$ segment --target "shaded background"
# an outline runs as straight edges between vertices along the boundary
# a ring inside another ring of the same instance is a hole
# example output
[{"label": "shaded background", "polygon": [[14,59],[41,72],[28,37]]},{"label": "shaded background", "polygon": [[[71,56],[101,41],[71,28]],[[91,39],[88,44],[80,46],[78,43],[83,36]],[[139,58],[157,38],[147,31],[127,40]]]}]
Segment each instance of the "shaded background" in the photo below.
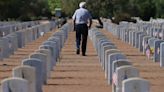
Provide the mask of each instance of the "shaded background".
[{"label": "shaded background", "polygon": [[[92,14],[93,18],[101,17],[110,18],[114,17],[114,20],[116,23],[123,20],[131,21],[131,17],[139,17],[143,20],[148,21],[151,17],[154,18],[164,18],[164,0],[85,0],[86,1],[87,3],[87,7]],[[55,8],[61,8],[62,16],[60,17],[70,17],[74,14],[73,13],[78,7],[79,2],[84,1],[84,0],[5,0],[0,0],[0,20],[17,20],[22,21],[35,20],[43,18],[43,17],[50,18],[53,16],[55,16]]]}]

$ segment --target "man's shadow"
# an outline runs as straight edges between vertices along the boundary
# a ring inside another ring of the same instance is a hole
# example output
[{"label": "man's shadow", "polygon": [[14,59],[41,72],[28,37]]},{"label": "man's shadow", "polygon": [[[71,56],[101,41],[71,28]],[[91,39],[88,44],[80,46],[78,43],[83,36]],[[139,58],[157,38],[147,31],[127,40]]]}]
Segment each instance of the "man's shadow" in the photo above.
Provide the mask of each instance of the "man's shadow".
[{"label": "man's shadow", "polygon": [[99,25],[96,25],[97,28],[103,28],[103,23],[100,18],[100,17],[97,18]]}]

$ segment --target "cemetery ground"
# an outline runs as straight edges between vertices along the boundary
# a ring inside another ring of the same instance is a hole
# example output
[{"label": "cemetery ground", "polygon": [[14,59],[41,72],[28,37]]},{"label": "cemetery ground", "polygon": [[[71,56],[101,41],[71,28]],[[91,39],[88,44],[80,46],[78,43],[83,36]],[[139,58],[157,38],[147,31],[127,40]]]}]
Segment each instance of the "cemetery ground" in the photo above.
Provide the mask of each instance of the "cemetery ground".
[{"label": "cemetery ground", "polygon": [[[93,46],[92,42],[88,39],[87,55],[88,56],[84,57],[80,55],[76,55],[75,44],[75,37],[74,32],[70,32],[69,35],[68,41],[66,42],[65,46],[62,51],[61,55],[61,59],[59,63],[58,61],[56,68],[55,66],[53,72],[51,72],[51,77],[48,81],[48,84],[44,86],[44,92],[52,92],[56,89],[56,92],[66,92],[64,91],[71,92],[112,92],[112,90],[111,85],[107,85],[107,81],[105,78],[104,74],[105,74],[98,60],[97,54],[94,49]],[[132,64],[132,65],[138,69],[139,69],[140,77],[141,77],[149,81],[151,85],[151,92],[163,92],[164,88],[163,89],[164,82],[163,84],[164,78],[164,69],[159,67],[159,63],[155,63],[151,60],[148,60],[145,55],[144,55],[135,48],[132,46],[128,44],[123,42],[116,37],[114,36],[110,33],[104,30],[99,30],[104,34],[115,44],[120,51],[124,53]]]},{"label": "cemetery ground", "polygon": [[0,61],[0,81],[2,81],[4,79],[12,76],[12,69],[16,67],[17,66],[21,65],[22,64],[22,60],[26,58],[29,58],[29,56],[32,52],[33,54],[35,50],[37,50],[42,43],[43,42],[49,38],[56,30],[54,30],[52,31],[47,33],[43,36],[32,42],[27,44],[25,47],[21,48],[19,48],[15,53],[14,51],[14,55],[12,55],[8,58],[7,58],[2,61]]},{"label": "cemetery ground", "polygon": [[114,37],[111,33],[104,30],[101,30],[103,33],[104,34],[112,41],[123,54],[127,56],[128,60],[132,63],[132,65],[138,69],[139,71],[140,77],[149,81],[150,83],[150,92],[163,92],[164,90],[163,85],[164,87],[164,68],[161,68],[157,62],[156,63],[152,60],[148,60],[145,55],[144,56],[142,52],[141,52],[136,48],[126,43],[121,40],[119,40],[115,35]]},{"label": "cemetery ground", "polygon": [[[70,32],[68,36],[68,40],[67,40],[61,53],[60,58],[53,70],[49,79],[48,80],[47,84],[43,86],[43,92],[66,92],[64,91],[71,92],[112,92],[112,86],[107,84],[107,80],[105,78],[105,74],[102,68],[100,63],[96,52],[91,41],[90,41],[88,37],[87,56],[83,57],[80,53],[80,55],[76,55],[75,42],[75,32]],[[114,36],[110,33],[104,30],[99,30],[104,34],[113,42],[120,51],[126,55],[128,59],[132,64],[132,65],[138,69],[139,69],[140,77],[141,77],[149,81],[151,85],[151,92],[163,92],[164,88],[163,89],[164,83],[164,69],[159,67],[159,63],[155,63],[151,60],[149,60],[140,52],[135,48],[128,44],[123,42],[116,37]],[[52,32],[48,32],[42,37],[31,43],[28,44],[23,48],[17,50],[14,55],[10,56],[11,57],[0,62],[0,81],[5,78],[12,76],[11,72],[13,68],[19,65],[21,65],[21,60],[28,57],[28,56],[36,50],[37,50],[39,45],[49,37],[51,36]]]},{"label": "cemetery ground", "polygon": [[105,80],[105,76],[100,64],[98,60],[97,54],[90,40],[88,40],[87,49],[87,56],[78,55],[74,54],[76,53],[75,44],[75,32],[70,32],[68,38],[67,42],[65,44],[64,48],[62,49],[60,62],[57,63],[56,67],[54,67],[54,71],[51,72],[51,77],[48,81],[47,85],[44,86],[44,92],[54,92],[55,89],[55,92],[66,92],[64,91],[71,92],[111,92],[112,90],[111,86],[109,86],[107,85],[107,81]]}]

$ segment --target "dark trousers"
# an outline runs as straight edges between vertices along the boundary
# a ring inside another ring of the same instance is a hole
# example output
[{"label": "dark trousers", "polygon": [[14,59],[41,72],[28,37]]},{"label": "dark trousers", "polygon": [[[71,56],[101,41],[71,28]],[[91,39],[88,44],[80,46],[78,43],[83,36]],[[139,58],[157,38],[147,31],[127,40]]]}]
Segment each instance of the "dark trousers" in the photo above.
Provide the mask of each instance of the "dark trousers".
[{"label": "dark trousers", "polygon": [[76,34],[76,45],[77,49],[80,49],[81,37],[82,39],[82,44],[81,49],[82,47],[82,53],[85,54],[86,50],[87,42],[88,32],[88,28],[87,24],[78,24],[75,26]]}]

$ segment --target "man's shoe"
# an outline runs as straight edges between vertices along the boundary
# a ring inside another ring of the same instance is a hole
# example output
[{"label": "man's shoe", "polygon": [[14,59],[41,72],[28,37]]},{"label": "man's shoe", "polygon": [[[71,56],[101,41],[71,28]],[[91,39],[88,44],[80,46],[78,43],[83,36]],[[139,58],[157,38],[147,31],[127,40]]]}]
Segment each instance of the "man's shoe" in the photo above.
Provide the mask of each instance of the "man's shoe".
[{"label": "man's shoe", "polygon": [[86,56],[86,54],[84,53],[82,53],[82,56]]},{"label": "man's shoe", "polygon": [[80,54],[80,49],[77,49],[76,54]]}]

